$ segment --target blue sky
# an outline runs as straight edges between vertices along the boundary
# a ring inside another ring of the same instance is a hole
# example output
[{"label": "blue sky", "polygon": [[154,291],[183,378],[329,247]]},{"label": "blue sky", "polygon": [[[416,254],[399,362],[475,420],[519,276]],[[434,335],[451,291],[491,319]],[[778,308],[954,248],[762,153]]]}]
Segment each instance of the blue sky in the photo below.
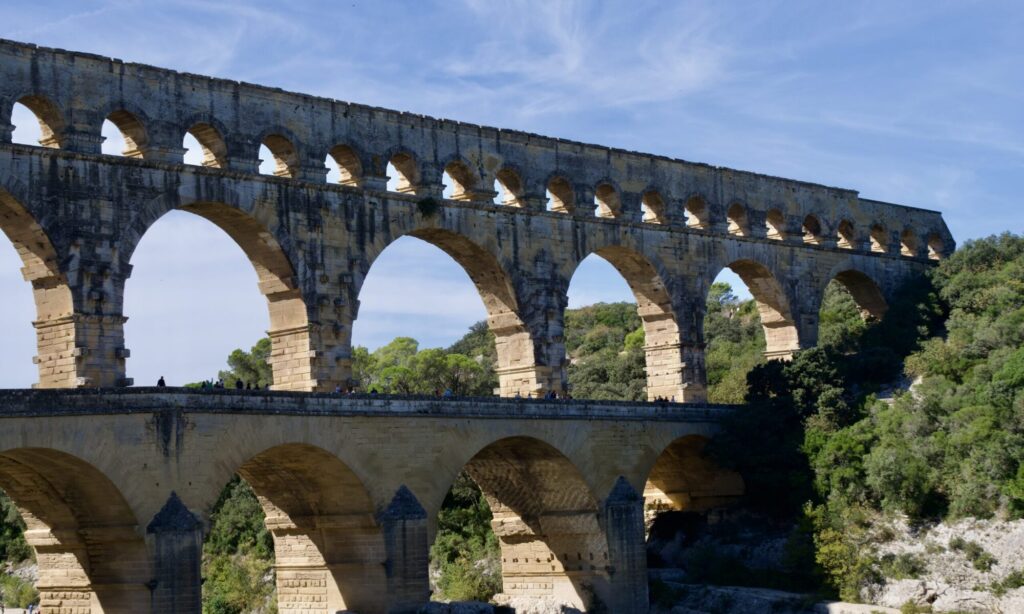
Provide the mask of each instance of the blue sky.
[{"label": "blue sky", "polygon": [[[590,2],[449,0],[436,2],[347,2],[77,1],[0,4],[0,37],[87,52],[425,114],[552,135],[856,189],[867,197],[941,210],[957,241],[1024,227],[1020,190],[1024,171],[1024,7],[1015,2]],[[267,327],[266,309],[243,253],[218,229],[187,214],[173,214],[159,222],[140,244],[126,296],[129,375],[148,385],[163,373],[173,384],[213,376],[232,348],[251,345]],[[370,272],[354,332],[357,343],[375,347],[398,335],[416,336],[425,346],[448,345],[485,312],[469,281],[456,264],[432,247],[408,238],[389,248]],[[32,299],[11,246],[0,236],[0,320],[9,323],[0,334],[0,386],[29,386],[35,379]],[[605,263],[592,257],[572,281],[571,305],[630,298],[625,285]],[[14,117],[22,139],[30,122]]]}]

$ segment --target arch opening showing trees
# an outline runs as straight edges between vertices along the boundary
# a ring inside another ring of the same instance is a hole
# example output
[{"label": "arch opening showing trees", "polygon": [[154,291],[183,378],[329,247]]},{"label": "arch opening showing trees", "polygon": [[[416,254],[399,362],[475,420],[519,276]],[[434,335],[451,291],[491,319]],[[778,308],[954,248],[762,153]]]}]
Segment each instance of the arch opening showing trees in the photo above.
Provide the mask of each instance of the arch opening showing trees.
[{"label": "arch opening showing trees", "polygon": [[[477,538],[484,541],[483,551],[490,562],[477,572],[485,592],[499,588],[496,579],[480,571],[500,569],[500,590],[507,597],[550,597],[584,610],[593,603],[595,597],[608,604],[608,541],[599,521],[598,502],[580,473],[570,460],[549,444],[529,437],[512,437],[489,444],[469,460],[454,487],[466,492],[478,488],[483,497],[474,501],[478,508]],[[441,556],[451,551],[442,543],[434,542],[434,555]],[[439,532],[438,540],[451,539],[451,532]],[[490,515],[490,533],[481,523]],[[545,587],[539,592],[532,587],[539,585]],[[494,562],[495,553],[501,558]]]},{"label": "arch opening showing trees", "polygon": [[774,274],[765,266],[752,260],[738,260],[728,266],[743,282],[756,302],[759,319],[764,332],[765,346],[765,356],[769,358],[787,358],[800,348],[799,336],[790,308],[789,299]]},{"label": "arch opening showing trees", "polygon": [[[166,214],[148,228],[131,257],[135,273],[125,286],[125,312],[132,315],[125,327],[129,347],[134,346],[128,373],[139,373],[137,383],[153,385],[165,370],[191,374],[194,383],[214,376],[223,364],[223,357],[240,347],[250,347],[268,332],[277,351],[269,356],[274,381],[252,381],[244,383],[259,387],[271,384],[278,389],[309,389],[313,374],[309,355],[309,333],[306,307],[300,290],[296,287],[293,267],[274,237],[261,222],[235,208],[219,203],[196,203]],[[190,310],[195,316],[186,323],[170,315],[175,310]],[[167,322],[176,322],[187,327],[181,330],[168,329]],[[140,334],[144,331],[163,331],[162,335]],[[203,343],[205,351],[196,352],[197,343]],[[190,383],[171,381],[171,386]],[[220,347],[211,351],[213,343]]]},{"label": "arch opening showing trees", "polygon": [[732,271],[725,269],[717,275],[709,288],[705,302],[702,329],[705,344],[704,355],[708,401],[718,403],[744,403],[747,391],[747,374],[755,367],[765,361],[765,338],[757,303],[743,279]]},{"label": "arch opening showing trees", "polygon": [[[452,232],[436,229],[421,229],[381,247],[359,287],[360,309],[353,326],[352,372],[358,390],[408,394],[490,396],[498,390],[505,396],[533,396],[537,387],[532,340],[520,317],[514,289],[499,261],[485,249]],[[419,340],[405,336],[409,319],[430,324],[420,327],[433,335]],[[404,300],[392,301],[396,286],[383,286],[383,275],[400,286]],[[442,343],[448,347],[429,347]],[[411,261],[422,265],[409,267]],[[438,259],[438,250],[446,255]]]},{"label": "arch opening showing trees", "polygon": [[63,607],[86,611],[95,606],[111,611],[146,611],[150,604],[150,592],[147,587],[153,576],[145,543],[138,529],[139,521],[116,485],[95,466],[71,454],[48,448],[20,448],[0,453],[0,502],[6,512],[12,504],[24,527],[24,541],[19,556],[34,554],[38,568],[35,586],[8,586],[7,599],[17,598],[23,606],[33,603],[61,603]]},{"label": "arch opening showing trees", "polygon": [[[680,333],[670,296],[659,273],[647,258],[631,249],[616,246],[598,249],[589,257],[606,261],[627,286],[619,292],[634,299],[635,304],[594,305],[566,315],[566,329],[572,331],[565,341],[570,363],[568,376],[571,394],[580,398],[650,400],[660,399],[681,401],[696,394],[693,381],[690,387],[684,386],[683,363],[680,345]],[[569,286],[569,300],[573,302],[573,295],[583,289],[574,286],[575,274]],[[577,269],[583,269],[586,259]]]},{"label": "arch opening showing trees", "polygon": [[242,464],[223,491],[211,514],[211,527],[204,544],[203,595],[204,611],[258,611],[276,603],[277,611],[287,614],[316,610],[385,611],[389,592],[382,562],[387,559],[383,536],[375,517],[376,510],[364,484],[349,467],[336,456],[320,448],[304,444],[285,444],[263,451]]}]

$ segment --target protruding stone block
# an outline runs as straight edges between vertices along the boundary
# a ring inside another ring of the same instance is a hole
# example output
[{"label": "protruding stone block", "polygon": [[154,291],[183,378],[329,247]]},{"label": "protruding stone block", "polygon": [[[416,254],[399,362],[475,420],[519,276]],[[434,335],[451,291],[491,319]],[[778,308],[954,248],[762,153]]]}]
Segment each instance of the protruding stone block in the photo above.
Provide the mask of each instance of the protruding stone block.
[{"label": "protruding stone block", "polygon": [[152,549],[155,559],[154,563],[155,576],[151,584],[152,594],[152,614],[200,614],[202,610],[201,595],[202,580],[201,571],[203,532],[200,520],[187,509],[176,493],[172,492],[168,500],[146,528],[152,542]]},{"label": "protruding stone block", "polygon": [[603,518],[608,541],[610,588],[610,599],[609,610],[616,613],[627,614],[647,613],[648,609],[648,590],[643,499],[624,477],[620,476],[605,501]]},{"label": "protruding stone block", "polygon": [[427,513],[411,491],[404,484],[398,490],[388,507],[377,516],[383,533],[387,555],[385,564],[388,589],[389,613],[414,612],[430,599],[430,591],[428,575],[429,559],[429,545],[427,531]]}]

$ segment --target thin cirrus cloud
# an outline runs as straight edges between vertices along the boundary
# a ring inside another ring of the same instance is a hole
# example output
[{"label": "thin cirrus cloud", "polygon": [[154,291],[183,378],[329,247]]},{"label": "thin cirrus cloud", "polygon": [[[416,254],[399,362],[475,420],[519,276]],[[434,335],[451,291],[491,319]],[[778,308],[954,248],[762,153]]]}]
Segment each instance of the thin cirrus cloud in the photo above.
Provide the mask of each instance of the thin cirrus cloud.
[{"label": "thin cirrus cloud", "polygon": [[[65,1],[0,4],[0,35],[4,37],[430,115],[545,134],[859,190],[866,197],[941,210],[958,241],[1024,226],[1018,195],[1024,160],[1024,38],[1024,14],[1014,2],[921,4],[902,6],[880,1],[825,5],[815,2],[633,2],[440,0],[395,4],[318,0],[286,6],[265,2],[170,0]],[[232,348],[249,346],[267,329],[266,303],[256,290],[253,271],[238,247],[210,223],[184,213],[164,217],[140,243],[125,299],[130,376],[145,384],[162,374],[176,382],[212,377]],[[354,341],[374,348],[399,335],[414,336],[425,346],[447,346],[484,315],[482,303],[465,273],[441,251],[409,238],[389,248],[374,265],[361,295]],[[26,386],[35,380],[32,301],[15,252],[0,241],[0,321],[26,323],[5,332],[0,359],[0,385]],[[613,267],[593,256],[580,265],[570,288],[569,306],[632,298]],[[32,116],[13,116],[19,138],[32,142]],[[116,154],[122,146],[117,131],[106,128],[104,152]],[[186,160],[197,162],[194,145]]]}]

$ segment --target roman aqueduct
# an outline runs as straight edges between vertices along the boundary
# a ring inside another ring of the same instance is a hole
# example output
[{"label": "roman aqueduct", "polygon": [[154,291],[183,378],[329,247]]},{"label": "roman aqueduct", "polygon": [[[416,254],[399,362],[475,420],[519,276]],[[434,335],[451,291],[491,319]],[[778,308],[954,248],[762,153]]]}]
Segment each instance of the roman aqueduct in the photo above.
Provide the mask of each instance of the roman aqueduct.
[{"label": "roman aqueduct", "polygon": [[[739,478],[708,466],[699,453],[723,411],[705,405],[703,318],[710,282],[727,267],[743,278],[758,304],[770,357],[783,357],[816,343],[820,303],[829,281],[844,284],[866,315],[880,319],[899,284],[952,251],[954,243],[939,213],[860,198],[854,191],[530,134],[455,122],[0,40],[0,227],[19,252],[35,296],[40,388],[83,389],[0,393],[0,486],[19,504],[39,559],[45,612],[198,612],[198,542],[219,488],[237,471],[257,489],[275,539],[280,612],[397,611],[427,600],[426,556],[438,508],[455,475],[466,467],[491,502],[502,550],[505,593],[561,596],[581,605],[597,597],[623,613],[647,608],[642,492],[656,492],[676,507],[707,507],[740,494]],[[565,386],[564,314],[569,280],[583,259],[595,253],[612,263],[634,291],[646,335],[647,395],[687,402],[689,407],[503,400],[469,401],[339,399],[320,394],[350,381],[351,330],[359,310],[359,292],[373,262],[394,240],[413,236],[441,248],[464,268],[480,292],[497,345],[501,397],[538,397]],[[125,347],[123,297],[132,255],[148,228],[173,209],[187,211],[218,225],[240,246],[255,268],[269,311],[275,393],[215,394],[129,390],[130,350]],[[11,109],[18,102],[36,114],[43,136],[38,146],[11,144]],[[122,157],[101,154],[101,124],[114,122],[127,143]],[[187,132],[203,146],[203,165],[185,165],[182,141]],[[260,145],[273,152],[275,175],[258,174]],[[325,157],[339,170],[340,183],[327,184]]]}]

